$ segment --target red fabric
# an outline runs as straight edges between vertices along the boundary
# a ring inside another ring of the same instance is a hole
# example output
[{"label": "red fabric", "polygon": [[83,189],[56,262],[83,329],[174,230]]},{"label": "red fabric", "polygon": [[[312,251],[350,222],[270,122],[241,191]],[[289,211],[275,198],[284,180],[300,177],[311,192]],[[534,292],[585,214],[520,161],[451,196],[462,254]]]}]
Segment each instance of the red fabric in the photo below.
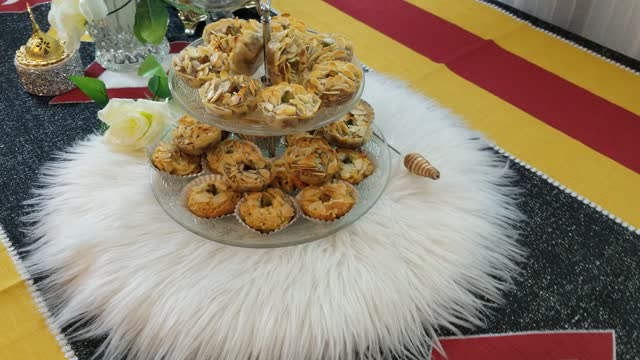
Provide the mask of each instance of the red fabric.
[{"label": "red fabric", "polygon": [[84,72],[84,76],[97,78],[103,73],[107,70],[101,66],[101,65],[94,61],[86,68]]},{"label": "red fabric", "polygon": [[441,339],[441,343],[446,353],[446,357],[433,350],[431,360],[566,360],[615,360],[615,346],[614,333],[610,331],[598,331],[596,332],[568,332],[526,333],[507,335],[496,335]]},{"label": "red fabric", "polygon": [[[113,88],[111,89],[107,89],[107,94],[110,99],[115,98],[133,99],[150,98],[153,96],[147,88]],[[94,101],[89,98],[77,88],[66,93],[56,97],[51,100],[49,104],[87,103]]]},{"label": "red fabric", "polygon": [[436,62],[445,63],[468,52],[484,43],[482,38],[403,0],[373,0],[363,1],[341,0],[324,0],[329,4],[372,27],[408,47]]},{"label": "red fabric", "polygon": [[[0,13],[17,13],[26,11],[26,0],[0,0]],[[50,2],[50,0],[29,0],[29,5],[32,7],[39,4],[46,3]]]},{"label": "red fabric", "polygon": [[366,2],[345,0],[325,0],[330,4],[434,61],[444,63],[456,74],[499,97],[553,127],[636,172],[640,173],[640,125],[639,116],[501,48],[492,41],[484,40],[461,28],[402,0],[371,0]]},{"label": "red fabric", "polygon": [[469,53],[464,57],[449,63],[448,67],[457,74],[530,114],[540,120],[640,174],[640,117],[631,112],[561,78],[501,48],[493,42],[487,42],[485,45]]},{"label": "red fabric", "polygon": [[[109,98],[124,98],[129,99],[150,98],[152,95],[146,87],[134,87],[130,88],[117,88],[107,89],[107,91]],[[82,103],[87,103],[93,101],[89,98],[77,88],[61,95],[54,97],[49,104]],[[96,78],[100,77],[106,70],[101,65],[94,61],[85,69],[84,74],[86,76]],[[178,41],[170,43],[170,54],[178,53],[188,45],[188,42],[181,41]]]},{"label": "red fabric", "polygon": [[176,41],[170,43],[170,53],[172,54],[180,52],[182,50],[189,45],[189,43],[185,41]]}]

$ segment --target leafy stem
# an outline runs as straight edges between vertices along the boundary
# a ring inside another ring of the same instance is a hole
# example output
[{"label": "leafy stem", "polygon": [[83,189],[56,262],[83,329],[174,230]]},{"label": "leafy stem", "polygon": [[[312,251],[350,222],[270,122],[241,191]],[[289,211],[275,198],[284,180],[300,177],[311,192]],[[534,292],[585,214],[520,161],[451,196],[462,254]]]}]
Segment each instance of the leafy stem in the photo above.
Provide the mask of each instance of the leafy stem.
[{"label": "leafy stem", "polygon": [[153,95],[153,100],[171,98],[171,93],[168,84],[168,78],[165,71],[157,60],[153,55],[148,55],[138,69],[138,75],[144,77],[150,77],[148,84],[149,89]]},{"label": "leafy stem", "polygon": [[109,101],[107,90],[105,84],[101,80],[94,78],[82,76],[71,76],[69,79],[86,95],[93,100],[100,106],[105,106]]},{"label": "leafy stem", "polygon": [[124,4],[113,10],[108,13],[107,16],[111,15],[121,10],[133,1],[134,0],[127,0]]}]

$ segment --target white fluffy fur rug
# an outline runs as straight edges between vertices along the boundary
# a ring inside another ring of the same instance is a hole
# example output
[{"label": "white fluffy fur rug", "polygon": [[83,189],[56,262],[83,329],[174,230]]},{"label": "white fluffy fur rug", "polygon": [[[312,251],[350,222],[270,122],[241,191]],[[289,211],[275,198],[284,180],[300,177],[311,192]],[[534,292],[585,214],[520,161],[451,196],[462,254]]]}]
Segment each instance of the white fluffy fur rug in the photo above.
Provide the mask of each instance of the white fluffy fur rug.
[{"label": "white fluffy fur rug", "polygon": [[402,152],[416,151],[425,154],[442,172],[441,180],[433,181],[407,174],[397,156],[389,188],[377,205],[357,223],[331,237],[300,246],[263,250],[229,247],[199,238],[173,222],[156,203],[148,183],[148,169],[144,159],[110,151],[96,135],[77,145],[43,170],[43,189],[36,192],[36,209],[29,217],[34,244],[27,264],[33,275],[49,275],[41,288],[60,327],[82,320],[85,326],[77,326],[77,336],[109,336],[104,348],[106,359],[348,359],[414,355],[423,359],[437,329],[480,325],[487,312],[486,299],[499,303],[502,291],[509,286],[523,253],[515,241],[517,233],[513,225],[522,218],[514,206],[514,188],[510,186],[505,161],[485,149],[486,143],[452,114],[397,82],[370,72],[364,97],[376,108],[376,121],[392,144]]}]

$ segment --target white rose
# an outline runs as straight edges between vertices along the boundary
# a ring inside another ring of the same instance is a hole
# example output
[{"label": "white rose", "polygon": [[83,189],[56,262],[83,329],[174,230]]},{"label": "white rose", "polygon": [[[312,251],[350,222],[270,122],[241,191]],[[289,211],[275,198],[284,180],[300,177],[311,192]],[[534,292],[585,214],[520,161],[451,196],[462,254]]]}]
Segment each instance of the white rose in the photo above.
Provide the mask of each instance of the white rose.
[{"label": "white rose", "polygon": [[66,48],[70,51],[77,49],[80,44],[80,39],[86,29],[86,22],[106,17],[108,13],[108,10],[104,0],[52,0],[51,7],[48,17],[49,22],[56,31],[61,40],[66,41]]},{"label": "white rose", "polygon": [[169,118],[170,110],[167,102],[160,102],[141,99],[137,100],[125,99],[112,99],[105,108],[98,112],[98,118],[110,127],[105,134],[105,142],[120,150],[133,151],[141,149],[159,140],[169,124]]},{"label": "white rose", "polygon": [[79,9],[81,13],[87,21],[91,22],[106,17],[108,13],[108,9],[104,0],[79,0]]}]

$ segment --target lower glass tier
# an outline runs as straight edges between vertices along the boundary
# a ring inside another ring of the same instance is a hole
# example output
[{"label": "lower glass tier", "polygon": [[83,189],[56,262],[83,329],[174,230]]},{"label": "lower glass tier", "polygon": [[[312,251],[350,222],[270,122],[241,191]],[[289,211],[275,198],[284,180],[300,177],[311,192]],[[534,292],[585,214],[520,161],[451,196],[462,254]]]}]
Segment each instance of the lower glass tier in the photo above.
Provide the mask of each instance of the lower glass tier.
[{"label": "lower glass tier", "polygon": [[[318,224],[300,217],[292,224],[283,230],[267,235],[257,234],[245,228],[233,215],[217,219],[206,219],[198,218],[189,211],[181,199],[181,193],[183,189],[193,178],[182,178],[168,175],[157,170],[150,163],[149,168],[150,184],[158,203],[171,218],[188,230],[204,238],[224,244],[243,247],[260,248],[282,247],[296,245],[320,239],[330,235],[350,225],[362,217],[378,200],[385,189],[388,182],[391,168],[391,158],[389,149],[379,129],[374,126],[374,137],[362,148],[374,161],[376,168],[372,175],[356,186],[359,193],[358,201],[352,210],[343,217],[331,223],[323,224]],[[280,144],[276,150],[276,157],[284,151],[284,146]],[[266,153],[268,149],[262,149]]]}]

